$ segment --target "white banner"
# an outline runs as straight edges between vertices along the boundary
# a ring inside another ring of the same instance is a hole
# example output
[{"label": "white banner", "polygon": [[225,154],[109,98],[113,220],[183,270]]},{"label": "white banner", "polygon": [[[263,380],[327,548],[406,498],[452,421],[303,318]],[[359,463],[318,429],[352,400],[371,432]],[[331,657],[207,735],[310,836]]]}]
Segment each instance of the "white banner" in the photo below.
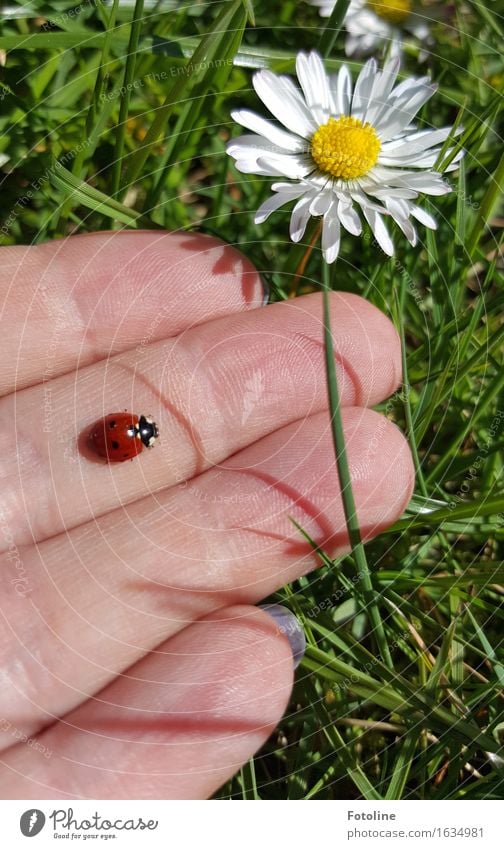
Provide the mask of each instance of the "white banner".
[{"label": "white banner", "polygon": [[219,849],[257,849],[258,845],[266,848],[281,845],[291,849],[320,846],[326,849],[338,849],[343,844],[354,849],[365,847],[407,848],[424,847],[499,849],[504,845],[502,838],[502,803],[495,801],[466,801],[434,802],[430,801],[372,802],[325,801],[317,803],[291,801],[287,802],[105,801],[43,801],[1,801],[1,845],[7,849],[18,847],[37,849],[50,846],[83,845],[150,848],[191,847],[208,847]]}]

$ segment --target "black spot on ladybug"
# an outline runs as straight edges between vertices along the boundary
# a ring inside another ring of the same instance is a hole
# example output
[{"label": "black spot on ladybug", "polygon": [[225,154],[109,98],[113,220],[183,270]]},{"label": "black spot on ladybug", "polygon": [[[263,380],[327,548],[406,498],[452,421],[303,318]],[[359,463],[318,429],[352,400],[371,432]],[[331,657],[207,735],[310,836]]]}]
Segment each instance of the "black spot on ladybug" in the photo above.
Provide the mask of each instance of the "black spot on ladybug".
[{"label": "black spot on ladybug", "polygon": [[109,422],[109,428],[116,428],[117,425],[115,420]]},{"label": "black spot on ladybug", "polygon": [[120,446],[119,447],[119,442],[118,442],[114,440],[112,442],[112,447],[114,450],[118,450]]}]

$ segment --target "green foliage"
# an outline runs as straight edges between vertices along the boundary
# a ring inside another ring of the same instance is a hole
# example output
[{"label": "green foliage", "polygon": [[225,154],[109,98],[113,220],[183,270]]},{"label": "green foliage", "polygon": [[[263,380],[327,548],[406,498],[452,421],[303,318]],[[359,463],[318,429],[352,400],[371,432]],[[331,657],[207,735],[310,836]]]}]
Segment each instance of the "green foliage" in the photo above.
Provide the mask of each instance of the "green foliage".
[{"label": "green foliage", "polygon": [[[420,115],[423,126],[463,125],[458,141],[467,151],[462,168],[449,176],[454,192],[431,205],[440,227],[413,250],[396,232],[397,256],[391,261],[378,252],[368,232],[361,240],[345,236],[338,265],[327,270],[326,286],[362,294],[393,318],[403,341],[405,386],[380,408],[408,434],[417,466],[417,492],[401,520],[366,546],[366,578],[362,588],[355,578],[362,552],[333,561],[320,550],[320,569],[277,594],[304,622],[309,642],[290,707],[277,734],[220,794],[240,798],[502,798],[503,761],[499,759],[504,671],[502,654],[504,501],[502,448],[504,443],[501,202],[504,168],[499,123],[502,100],[502,26],[490,3],[456,3],[456,18],[433,25],[435,44],[420,68],[416,46],[407,45],[403,74],[431,74],[441,87]],[[321,44],[333,70],[344,60],[344,31],[338,32],[346,3],[340,2],[325,32],[316,10],[297,0],[272,5],[268,0],[181,4],[174,2],[42,2],[10,3],[0,30],[0,161],[9,156],[2,168],[2,244],[34,243],[76,232],[123,226],[208,229],[241,248],[268,279],[274,300],[318,289],[321,276],[319,247],[309,250],[313,228],[300,246],[289,243],[287,213],[279,212],[258,228],[251,214],[269,193],[269,180],[238,174],[224,151],[227,139],[235,132],[229,113],[237,105],[262,110],[249,83],[254,67],[292,73],[296,51]],[[370,623],[363,611],[366,597],[370,605]]]}]

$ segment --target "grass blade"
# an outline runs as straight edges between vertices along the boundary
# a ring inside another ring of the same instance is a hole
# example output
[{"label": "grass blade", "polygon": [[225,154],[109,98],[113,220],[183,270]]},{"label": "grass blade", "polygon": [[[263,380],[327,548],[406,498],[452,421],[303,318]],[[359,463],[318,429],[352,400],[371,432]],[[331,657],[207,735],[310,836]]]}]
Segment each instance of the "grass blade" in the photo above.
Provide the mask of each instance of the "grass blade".
[{"label": "grass blade", "polygon": [[112,175],[112,195],[116,195],[119,189],[126,129],[131,92],[131,87],[134,77],[138,45],[142,24],[144,5],[144,0],[136,0],[131,27],[123,83],[120,92],[120,106],[118,123],[116,129],[116,139]]},{"label": "grass blade", "polygon": [[337,0],[320,39],[318,49],[322,56],[328,57],[333,48],[345,17],[351,0]]},{"label": "grass blade", "polygon": [[213,31],[204,36],[186,66],[186,72],[179,75],[173,84],[163,104],[158,110],[142,145],[133,156],[127,179],[128,184],[133,183],[137,178],[152,148],[161,136],[168,121],[172,115],[175,106],[189,97],[195,85],[201,83],[199,94],[202,94],[201,88],[208,87],[216,70],[216,60],[219,63],[226,44],[233,32],[244,27],[246,20],[246,11],[241,0],[235,0],[231,3],[225,3],[222,11],[215,22]]}]

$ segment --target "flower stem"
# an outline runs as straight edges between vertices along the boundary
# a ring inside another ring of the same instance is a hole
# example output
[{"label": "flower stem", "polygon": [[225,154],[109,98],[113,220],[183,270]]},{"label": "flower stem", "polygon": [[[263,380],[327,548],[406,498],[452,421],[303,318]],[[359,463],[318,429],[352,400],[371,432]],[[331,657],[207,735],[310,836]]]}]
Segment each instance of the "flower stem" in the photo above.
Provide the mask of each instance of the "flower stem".
[{"label": "flower stem", "polygon": [[314,246],[320,236],[322,228],[322,222],[321,220],[314,228],[310,238],[309,243],[296,269],[290,293],[289,294],[289,298],[293,298],[297,296],[299,285],[309,259],[312,253]]},{"label": "flower stem", "polygon": [[337,379],[334,351],[330,322],[329,295],[330,290],[329,269],[325,261],[322,266],[324,317],[324,333],[326,368],[328,392],[331,415],[331,426],[338,474],[347,529],[358,576],[370,621],[383,662],[392,669],[392,661],[381,617],[361,535],[352,488],[342,421],[340,396]]}]

